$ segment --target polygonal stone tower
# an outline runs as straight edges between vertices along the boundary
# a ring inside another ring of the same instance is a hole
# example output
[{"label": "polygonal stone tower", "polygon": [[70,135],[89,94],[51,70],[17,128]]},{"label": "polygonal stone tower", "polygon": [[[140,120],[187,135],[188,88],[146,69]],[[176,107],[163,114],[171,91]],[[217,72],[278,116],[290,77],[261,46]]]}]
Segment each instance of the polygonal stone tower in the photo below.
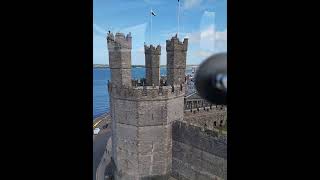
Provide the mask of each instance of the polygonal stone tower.
[{"label": "polygonal stone tower", "polygon": [[118,85],[127,86],[131,86],[131,56],[132,42],[132,38],[130,33],[125,37],[123,33],[116,33],[115,38],[112,33],[109,33],[107,37],[107,41],[109,53],[109,65],[111,72],[111,80],[114,84]]},{"label": "polygonal stone tower", "polygon": [[161,47],[159,44],[156,48],[152,45],[149,47],[145,45],[144,47],[145,49],[145,58],[146,76],[146,84],[149,86],[153,85],[158,86],[160,81],[160,61]]},{"label": "polygonal stone tower", "polygon": [[[131,37],[130,40],[130,48],[128,48],[129,39],[120,34],[117,41],[117,34],[115,40],[108,38],[108,45],[109,53],[113,51],[109,58],[112,79],[108,84],[108,89],[111,101],[112,133],[112,159],[115,166],[114,176],[116,180],[125,180],[168,179],[172,171],[172,122],[178,120],[183,121],[184,111],[184,100],[185,88],[184,83],[171,86],[143,85],[127,79],[132,77],[126,70],[129,69],[129,61],[131,55],[126,52],[116,49],[116,46],[127,49],[131,49]],[[160,47],[155,49],[151,48],[145,48],[152,51],[153,58],[148,56],[148,51],[146,57],[152,61],[158,62],[157,58]],[[152,71],[152,77],[158,75]],[[125,69],[126,73],[122,73]]]},{"label": "polygonal stone tower", "polygon": [[171,85],[184,83],[185,79],[186,59],[188,43],[188,39],[185,38],[183,42],[180,42],[177,36],[177,35],[171,39],[166,41],[167,61],[167,81],[168,85]]}]

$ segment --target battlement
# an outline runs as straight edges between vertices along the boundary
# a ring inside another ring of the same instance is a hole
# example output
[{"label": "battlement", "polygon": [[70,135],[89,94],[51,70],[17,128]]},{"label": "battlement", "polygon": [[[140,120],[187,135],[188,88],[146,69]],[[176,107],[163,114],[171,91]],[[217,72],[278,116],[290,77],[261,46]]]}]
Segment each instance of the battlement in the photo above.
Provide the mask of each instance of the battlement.
[{"label": "battlement", "polygon": [[166,49],[167,53],[169,51],[187,51],[188,45],[188,39],[186,38],[185,37],[182,43],[177,36],[177,35],[173,37],[172,36],[171,40],[166,40]]},{"label": "battlement", "polygon": [[131,33],[127,34],[126,36],[122,33],[117,32],[115,36],[114,37],[113,33],[108,33],[107,37],[108,49],[124,49],[132,49],[132,38]]},{"label": "battlement", "polygon": [[218,113],[223,112],[221,113],[226,113],[227,110],[227,106],[223,105],[209,105],[211,106],[202,107],[198,107],[190,109],[186,109],[186,107],[184,110],[186,114],[196,114],[204,112],[204,113],[211,112],[216,112]]},{"label": "battlement", "polygon": [[108,85],[108,90],[111,96],[117,98],[121,99],[140,100],[162,100],[174,98],[179,97],[184,97],[185,90],[185,86],[183,84],[179,85],[171,86],[137,86],[139,85],[128,87],[130,86],[118,86],[114,84],[110,83]]},{"label": "battlement", "polygon": [[183,122],[187,124],[195,126],[200,127],[205,130],[213,130],[225,126],[227,121],[227,107],[218,105],[215,106],[211,105],[213,106],[200,108],[186,110],[185,109]]},{"label": "battlement", "polygon": [[151,54],[160,55],[161,53],[161,46],[159,45],[156,47],[155,47],[152,45],[149,46],[145,45],[144,44],[145,54]]}]

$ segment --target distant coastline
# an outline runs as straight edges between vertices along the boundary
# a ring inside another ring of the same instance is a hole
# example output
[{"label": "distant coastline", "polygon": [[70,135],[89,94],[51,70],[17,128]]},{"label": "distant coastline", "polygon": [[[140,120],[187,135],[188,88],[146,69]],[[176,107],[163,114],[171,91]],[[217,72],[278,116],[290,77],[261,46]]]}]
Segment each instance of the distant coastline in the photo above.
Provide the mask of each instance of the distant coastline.
[{"label": "distant coastline", "polygon": [[[107,64],[93,64],[93,68],[109,68],[109,65]],[[143,68],[146,66],[144,65],[132,65],[132,68],[137,68],[138,67]],[[198,65],[185,65],[188,67],[196,67],[200,65]],[[160,67],[166,67],[166,65],[160,65]]]},{"label": "distant coastline", "polygon": [[104,64],[93,64],[93,68],[108,68],[109,66],[110,65]]}]

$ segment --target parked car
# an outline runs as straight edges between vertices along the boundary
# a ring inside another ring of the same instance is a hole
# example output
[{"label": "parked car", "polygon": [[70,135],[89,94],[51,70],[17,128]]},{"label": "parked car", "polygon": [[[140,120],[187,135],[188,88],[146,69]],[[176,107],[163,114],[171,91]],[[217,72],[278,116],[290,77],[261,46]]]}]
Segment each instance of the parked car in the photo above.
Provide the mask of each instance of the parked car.
[{"label": "parked car", "polygon": [[100,128],[95,128],[94,131],[95,136],[96,135],[100,132]]}]

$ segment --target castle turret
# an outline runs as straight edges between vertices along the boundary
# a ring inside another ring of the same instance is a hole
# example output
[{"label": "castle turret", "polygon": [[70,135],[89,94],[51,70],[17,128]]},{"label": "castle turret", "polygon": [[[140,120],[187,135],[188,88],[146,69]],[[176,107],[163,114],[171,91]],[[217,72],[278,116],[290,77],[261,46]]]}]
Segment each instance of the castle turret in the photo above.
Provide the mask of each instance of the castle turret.
[{"label": "castle turret", "polygon": [[132,40],[131,33],[130,33],[126,36],[122,33],[116,33],[115,37],[112,33],[111,33],[108,33],[107,40],[109,55],[109,65],[111,72],[111,80],[112,84],[119,86],[131,86],[131,58]]},{"label": "castle turret", "polygon": [[171,40],[167,40],[166,42],[167,60],[167,81],[168,85],[173,85],[180,84],[184,83],[185,79],[186,60],[188,41],[189,40],[185,38],[183,42],[180,42],[177,36],[176,34],[176,36],[171,38]]},{"label": "castle turret", "polygon": [[131,47],[131,37],[124,38],[124,35],[118,33],[114,38],[111,33],[108,37],[108,46],[110,55],[111,81],[108,85],[108,89],[110,97],[110,107],[112,122],[112,159],[114,167],[114,174],[115,180],[124,180],[133,179],[137,180],[144,179],[168,179],[172,171],[172,124],[174,121],[183,120],[184,110],[184,102],[185,88],[183,84],[165,85],[159,86],[159,73],[161,47],[145,46],[146,65],[147,75],[146,73],[147,84],[136,83],[132,81],[135,85],[131,85],[131,76],[129,71],[131,63],[130,53]]},{"label": "castle turret", "polygon": [[160,61],[161,47],[159,44],[156,48],[152,45],[148,46],[144,45],[145,51],[145,57],[146,75],[146,84],[149,86],[153,85],[158,86],[160,81]]}]

